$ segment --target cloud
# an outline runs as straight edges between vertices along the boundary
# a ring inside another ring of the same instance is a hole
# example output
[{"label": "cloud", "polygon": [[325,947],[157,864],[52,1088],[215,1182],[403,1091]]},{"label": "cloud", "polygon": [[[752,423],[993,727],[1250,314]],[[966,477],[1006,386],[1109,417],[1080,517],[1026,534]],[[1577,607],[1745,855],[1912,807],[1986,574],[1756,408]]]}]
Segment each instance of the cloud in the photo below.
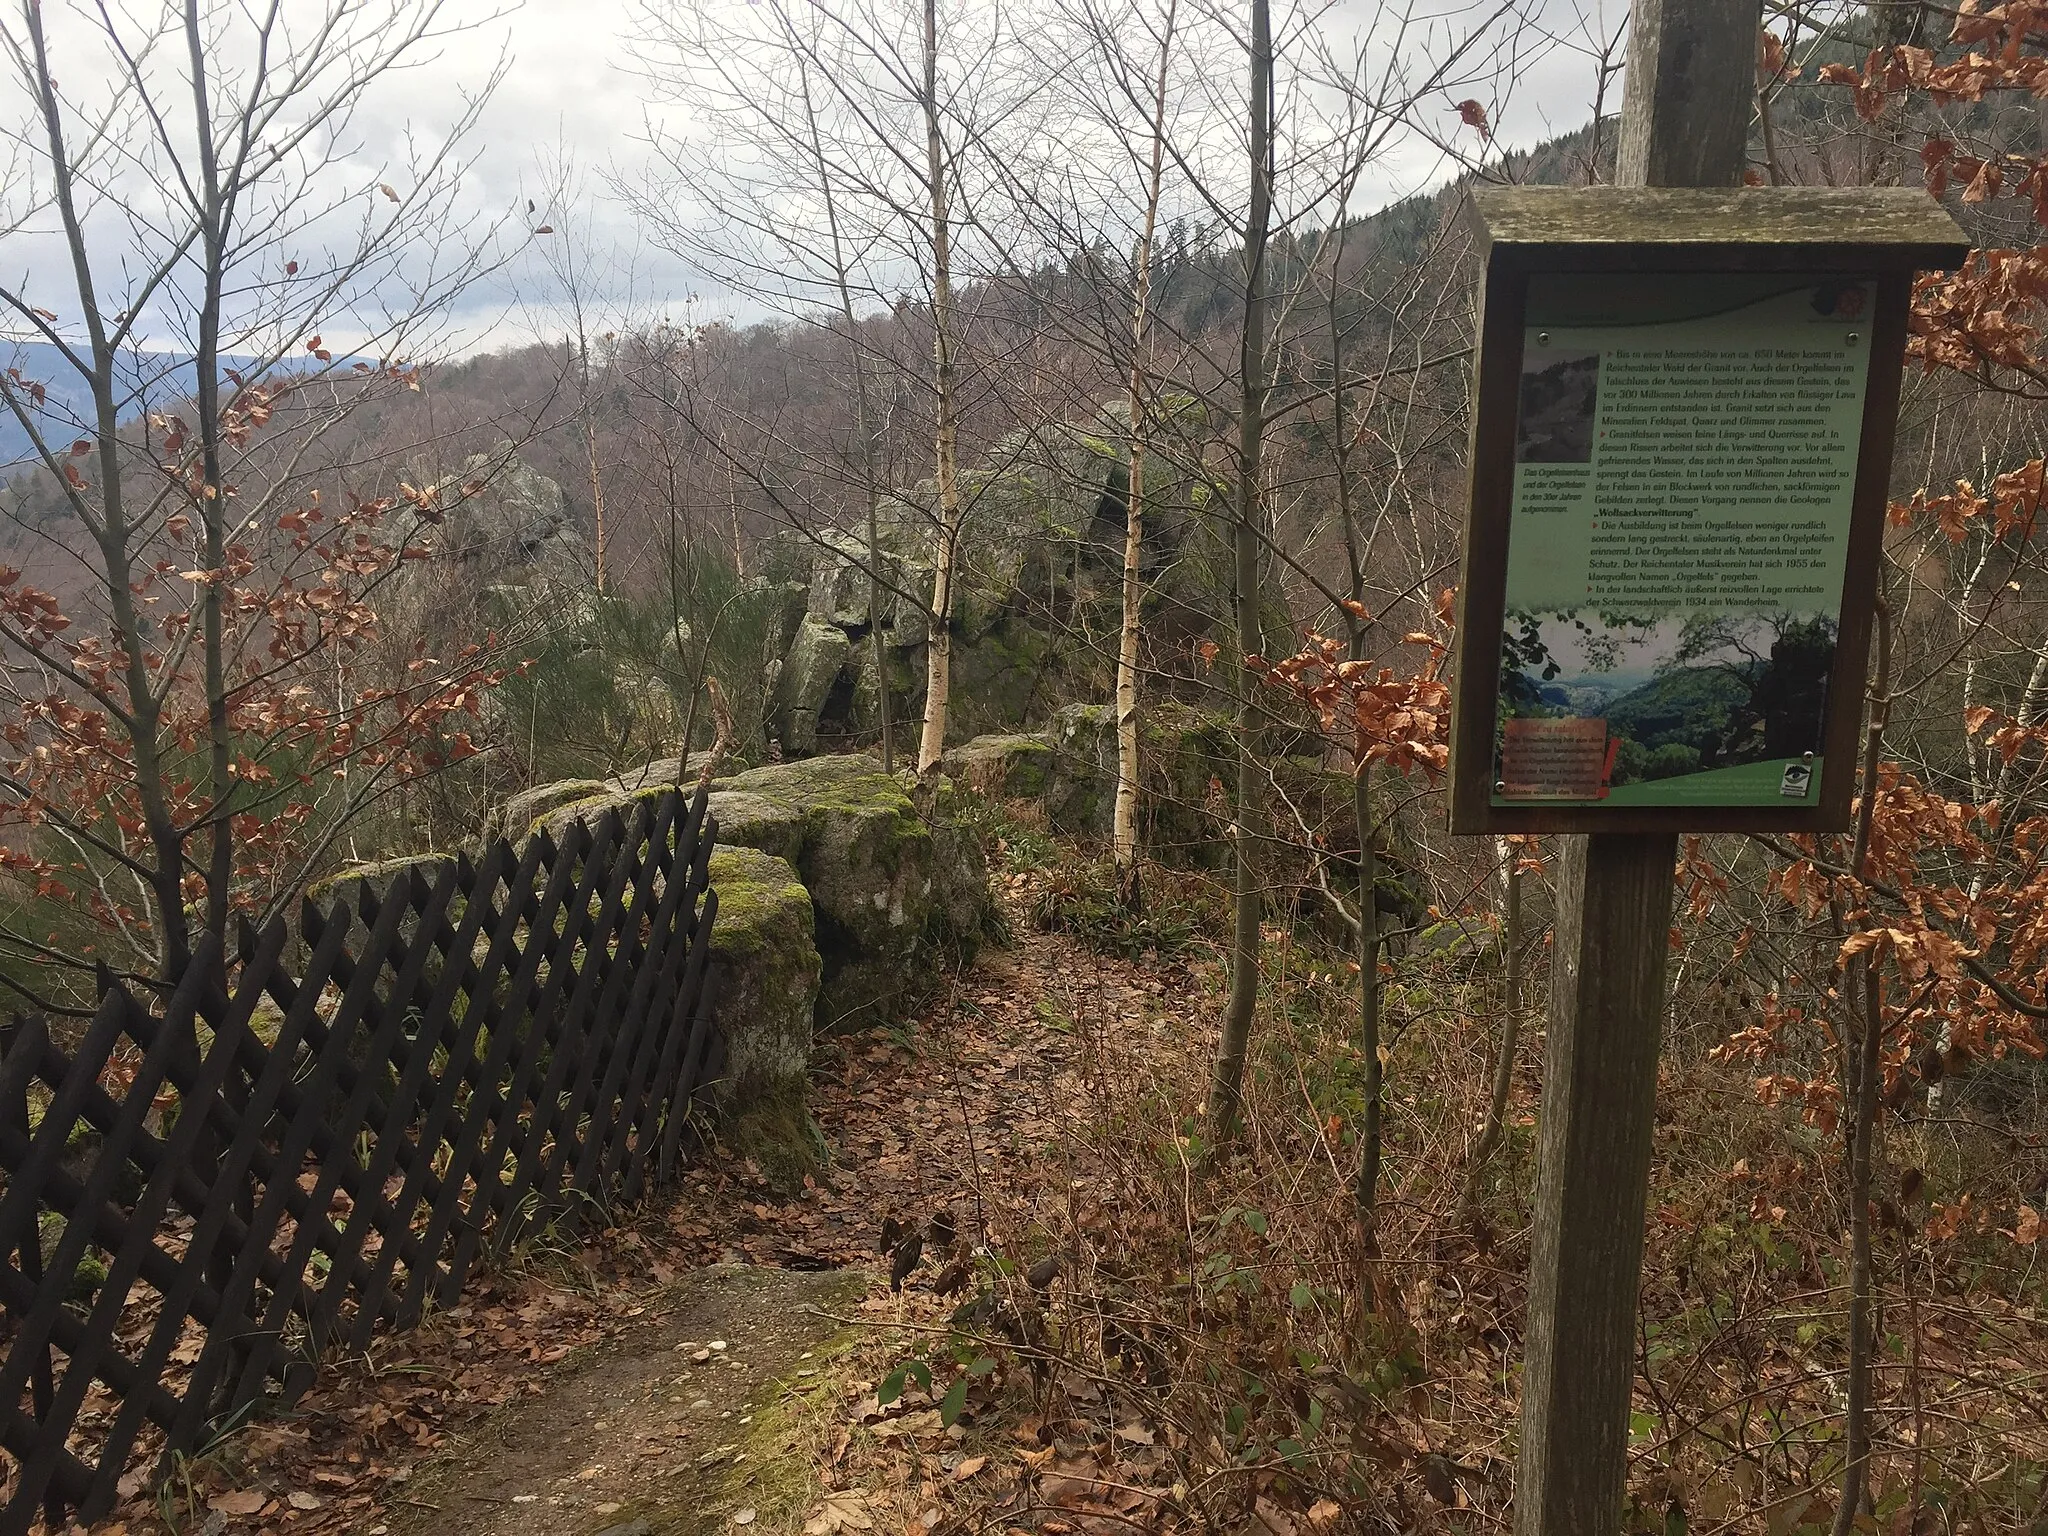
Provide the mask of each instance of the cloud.
[{"label": "cloud", "polygon": [[[365,220],[387,212],[374,191],[382,183],[410,197],[417,159],[474,109],[475,121],[457,153],[465,170],[433,211],[464,236],[491,235],[491,271],[449,300],[433,350],[462,353],[560,335],[572,323],[560,262],[570,244],[598,330],[662,315],[760,316],[650,241],[610,185],[653,186],[658,168],[647,142],[650,120],[670,133],[691,131],[689,111],[638,74],[634,0],[524,0],[507,8],[491,0],[446,0],[436,36],[406,66],[370,86],[316,176],[317,187],[335,202],[308,222],[271,264],[281,269],[288,255],[311,265],[321,245],[344,249]],[[1399,135],[1352,205],[1358,213],[1443,181],[1457,166],[1434,138],[1476,151],[1451,102],[1473,94],[1486,106],[1502,144],[1527,144],[1585,121],[1595,72],[1584,44],[1615,23],[1589,0],[1524,0],[1533,9],[1503,26],[1500,47],[1485,56],[1520,79],[1511,92],[1465,86],[1416,106],[1430,133]],[[8,272],[60,314],[77,308],[65,251],[46,212],[21,225],[14,220],[25,183],[15,175],[0,198],[0,232],[7,234]],[[83,122],[119,76],[84,0],[47,6],[62,81]],[[339,354],[375,337],[434,270],[424,252],[378,270],[345,312],[319,316],[330,347]],[[1368,0],[1343,0],[1320,25],[1334,45],[1387,26],[1390,13]],[[567,206],[526,214],[527,199],[541,200],[544,164],[567,153],[581,170],[581,193]],[[177,348],[190,327],[174,294],[152,316],[149,344]],[[140,165],[114,165],[107,185],[116,200],[145,202],[157,192]],[[1442,35],[1473,23],[1474,7],[1411,16],[1411,26]],[[153,63],[161,90],[176,89],[183,44],[170,38]],[[97,253],[109,269],[129,231],[105,214]],[[322,11],[317,0],[290,0],[285,15],[303,29]],[[234,68],[240,20],[228,19],[217,69]],[[1221,79],[1217,98],[1229,99],[1236,82]],[[543,220],[556,232],[528,239]]]}]

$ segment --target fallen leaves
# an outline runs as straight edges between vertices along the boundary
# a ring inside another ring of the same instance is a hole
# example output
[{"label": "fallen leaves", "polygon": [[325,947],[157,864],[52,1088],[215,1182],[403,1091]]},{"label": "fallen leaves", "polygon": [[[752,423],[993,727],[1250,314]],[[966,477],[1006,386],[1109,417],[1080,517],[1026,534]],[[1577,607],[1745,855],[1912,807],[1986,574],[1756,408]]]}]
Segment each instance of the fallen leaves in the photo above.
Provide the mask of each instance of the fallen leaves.
[{"label": "fallen leaves", "polygon": [[866,1495],[858,1491],[842,1491],[828,1494],[821,1505],[806,1522],[803,1528],[804,1536],[833,1536],[840,1531],[867,1531],[875,1528]]}]

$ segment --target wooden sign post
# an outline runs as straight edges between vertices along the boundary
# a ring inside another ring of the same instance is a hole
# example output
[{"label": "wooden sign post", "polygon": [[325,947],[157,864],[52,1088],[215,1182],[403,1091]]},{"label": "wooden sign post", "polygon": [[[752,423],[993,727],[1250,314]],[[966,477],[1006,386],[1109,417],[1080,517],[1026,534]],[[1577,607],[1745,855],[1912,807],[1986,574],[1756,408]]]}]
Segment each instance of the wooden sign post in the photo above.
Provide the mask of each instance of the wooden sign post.
[{"label": "wooden sign post", "polygon": [[[1562,839],[1545,1063],[1515,1529],[1518,1536],[1603,1536],[1621,1529],[1635,1336],[1677,834],[1682,831],[1832,831],[1847,827],[1912,275],[1961,260],[1968,242],[1925,193],[1903,189],[1739,188],[1757,13],[1727,0],[1649,0],[1634,11],[1621,188],[1489,188],[1473,194],[1485,258],[1453,722],[1452,831],[1586,834]],[[1640,184],[1678,176],[1720,185],[1681,189]]]}]

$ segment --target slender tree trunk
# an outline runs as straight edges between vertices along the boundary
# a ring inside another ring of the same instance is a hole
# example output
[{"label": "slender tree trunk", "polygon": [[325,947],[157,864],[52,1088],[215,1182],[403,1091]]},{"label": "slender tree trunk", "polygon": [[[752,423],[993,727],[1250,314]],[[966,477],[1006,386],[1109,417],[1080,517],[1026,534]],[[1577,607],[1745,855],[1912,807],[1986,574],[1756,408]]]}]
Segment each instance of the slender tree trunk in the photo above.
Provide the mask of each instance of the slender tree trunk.
[{"label": "slender tree trunk", "polygon": [[[1361,1121],[1361,1152],[1353,1199],[1360,1227],[1361,1257],[1369,1263],[1377,1257],[1376,1210],[1378,1184],[1382,1167],[1384,1072],[1381,1050],[1381,989],[1378,976],[1381,944],[1377,905],[1378,872],[1371,801],[1372,764],[1368,759],[1359,763],[1354,778],[1354,822],[1360,843],[1359,884],[1360,1048],[1364,1066],[1364,1103]],[[1369,1286],[1362,1295],[1369,1306],[1372,1294]]]},{"label": "slender tree trunk", "polygon": [[219,329],[227,231],[207,88],[205,50],[197,0],[185,0],[185,26],[194,98],[194,127],[200,167],[201,223],[204,278],[195,361],[196,397],[201,453],[200,519],[206,580],[200,592],[203,681],[207,707],[211,825],[204,920],[206,930],[225,943],[232,876],[234,780],[221,589],[226,571],[225,524],[228,513],[220,456],[220,410],[218,384]]},{"label": "slender tree trunk", "polygon": [[1142,588],[1140,573],[1144,530],[1145,445],[1138,363],[1134,363],[1130,401],[1133,427],[1130,434],[1127,516],[1122,583],[1122,604],[1115,686],[1118,761],[1112,820],[1112,850],[1120,899],[1128,906],[1137,907],[1140,897],[1136,806],[1140,772],[1138,704],[1138,682]]},{"label": "slender tree trunk", "polygon": [[[1841,1496],[1833,1528],[1834,1536],[1847,1536],[1867,1495],[1871,1449],[1869,1422],[1872,1340],[1871,1312],[1874,1287],[1870,1222],[1874,1132],[1882,1067],[1883,1020],[1880,970],[1866,950],[1849,960],[1849,1010],[1856,1034],[1847,1044],[1851,1116],[1848,1162],[1848,1214],[1850,1233],[1849,1299],[1849,1349],[1845,1417],[1845,1463]],[[1868,710],[1861,793],[1851,868],[1859,879],[1866,878],[1883,735],[1888,715],[1891,663],[1890,607],[1881,593],[1875,608],[1876,665]]]},{"label": "slender tree trunk", "polygon": [[[881,552],[879,541],[879,491],[873,477],[872,445],[869,441],[869,470],[866,491],[866,525],[869,560],[869,617],[871,646],[876,675],[876,704],[879,728],[879,749],[883,772],[894,773],[893,710],[886,641],[882,622],[883,604],[880,572]],[[858,408],[860,418],[856,428],[868,442],[864,397]],[[864,379],[858,392],[865,397]]]},{"label": "slender tree trunk", "polygon": [[1521,911],[1523,875],[1519,867],[1519,853],[1510,845],[1504,904],[1503,925],[1504,970],[1502,1035],[1492,1073],[1492,1084],[1486,1119],[1470,1159],[1465,1195],[1467,1212],[1477,1211],[1479,1182],[1504,1133],[1504,1120],[1513,1080],[1521,1011],[1522,915]]},{"label": "slender tree trunk", "polygon": [[[1354,736],[1354,826],[1360,849],[1359,1007],[1365,1080],[1364,1103],[1359,1126],[1360,1154],[1353,1192],[1361,1264],[1367,1269],[1361,1288],[1362,1313],[1372,1310],[1376,1291],[1370,1269],[1377,1257],[1377,1190],[1383,1163],[1384,1119],[1384,1066],[1380,1050],[1381,984],[1379,974],[1380,936],[1377,903],[1378,878],[1368,743]],[[1344,329],[1340,301],[1340,274],[1345,238],[1342,209],[1350,195],[1347,187],[1331,242],[1326,314],[1331,360],[1331,437],[1340,525],[1347,557],[1350,607],[1345,611],[1349,660],[1362,663],[1367,657],[1369,620],[1365,606],[1367,562],[1352,493],[1350,469],[1351,437],[1346,410]]]},{"label": "slender tree trunk", "polygon": [[1259,610],[1261,455],[1267,383],[1268,305],[1265,264],[1272,200],[1272,48],[1269,0],[1251,0],[1248,143],[1251,186],[1244,238],[1245,277],[1238,433],[1238,479],[1233,537],[1233,576],[1237,655],[1232,660],[1237,702],[1238,764],[1231,837],[1234,861],[1232,973],[1212,1080],[1208,1117],[1215,1146],[1228,1146],[1239,1130],[1246,1059],[1258,990],[1260,897],[1256,869],[1258,767],[1254,753],[1257,681],[1244,662],[1263,650]]},{"label": "slender tree trunk", "polygon": [[935,552],[925,710],[917,764],[920,777],[937,773],[944,749],[950,700],[952,599],[961,518],[956,461],[954,318],[950,268],[950,238],[945,159],[938,109],[936,0],[924,0],[923,95],[933,247],[934,374],[936,417],[935,447],[939,526]]},{"label": "slender tree trunk", "polygon": [[94,401],[100,518],[83,517],[98,544],[111,617],[126,654],[121,678],[129,702],[119,721],[132,749],[137,790],[153,858],[147,877],[161,933],[160,969],[166,980],[180,975],[190,959],[190,926],[183,904],[184,838],[169,805],[159,734],[162,714],[146,659],[148,651],[132,583],[133,568],[128,542],[132,534],[123,491],[114,354],[96,292],[89,250],[78,209],[59,100],[49,61],[41,7],[30,5],[22,13],[33,58],[33,77],[51,161],[52,191],[62,226],[92,356],[90,383]]},{"label": "slender tree trunk", "polygon": [[603,482],[595,435],[587,336],[579,305],[577,320],[577,348],[581,429],[586,451],[588,474],[593,500],[595,583],[596,590],[601,596],[607,589],[607,528]]},{"label": "slender tree trunk", "polygon": [[1153,107],[1151,156],[1142,231],[1134,254],[1133,348],[1129,384],[1129,466],[1121,612],[1115,694],[1118,753],[1118,773],[1113,807],[1112,848],[1120,895],[1126,905],[1136,906],[1140,896],[1136,805],[1140,772],[1138,705],[1138,674],[1141,626],[1147,403],[1145,354],[1154,238],[1163,178],[1166,95],[1176,4],[1168,0],[1161,38]]}]

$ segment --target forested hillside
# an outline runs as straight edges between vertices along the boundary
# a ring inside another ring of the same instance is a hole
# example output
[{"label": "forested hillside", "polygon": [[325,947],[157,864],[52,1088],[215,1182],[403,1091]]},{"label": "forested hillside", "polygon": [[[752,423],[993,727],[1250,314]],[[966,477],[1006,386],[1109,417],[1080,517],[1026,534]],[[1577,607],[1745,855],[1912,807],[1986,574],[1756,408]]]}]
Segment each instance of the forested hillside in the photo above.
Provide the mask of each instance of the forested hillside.
[{"label": "forested hillside", "polygon": [[[611,17],[647,149],[631,176],[551,148],[507,208],[477,209],[471,145],[493,76],[373,167],[355,115],[461,31],[429,0],[310,6],[284,20],[199,0],[162,21],[28,4],[0,22],[19,78],[0,234],[24,251],[0,358],[0,988],[0,1222],[10,1326],[0,1530],[139,1530],[659,1532],[1535,1532],[1517,1497],[1553,946],[1581,920],[1559,897],[1562,836],[1453,836],[1445,803],[1479,321],[1473,190],[1615,181],[1627,32],[1618,17],[1294,11],[1183,0],[636,4]],[[2048,989],[2048,575],[2042,572],[2048,175],[2039,117],[2048,64],[2032,11],[1841,5],[1760,12],[1747,141],[1749,186],[1922,187],[1975,242],[1965,266],[1915,281],[1866,686],[1830,700],[1838,616],[1773,610],[1746,627],[1577,605],[1511,619],[1501,649],[1513,722],[1599,718],[1600,794],[1801,756],[1829,703],[1857,714],[1846,831],[1688,834],[1677,845],[1627,1456],[1627,1532],[2048,1532]],[[1568,353],[1521,380],[1515,455],[1528,466],[1588,462],[1601,360]],[[266,1318],[296,1363],[238,1399],[183,1403],[191,1382],[255,1375],[233,1309]],[[697,286],[656,294],[594,231],[620,217]],[[92,1496],[35,1433],[62,1418],[53,1446],[127,1456]],[[484,346],[448,342],[509,272],[525,287]],[[658,1195],[624,1179],[657,1122],[683,1173]],[[653,874],[697,794],[716,850]],[[578,1150],[613,1103],[643,1141]],[[715,998],[717,1045],[686,1032],[695,996]],[[355,967],[352,923],[398,959]]]}]

